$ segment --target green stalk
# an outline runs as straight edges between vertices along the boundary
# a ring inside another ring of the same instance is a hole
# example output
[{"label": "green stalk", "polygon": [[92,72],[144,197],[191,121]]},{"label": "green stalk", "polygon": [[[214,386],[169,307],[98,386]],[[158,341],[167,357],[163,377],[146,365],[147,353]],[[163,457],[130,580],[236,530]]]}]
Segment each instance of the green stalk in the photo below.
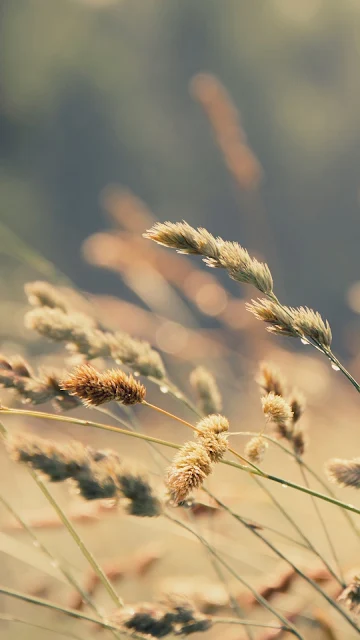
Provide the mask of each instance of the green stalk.
[{"label": "green stalk", "polygon": [[[24,415],[31,417],[75,424],[82,426],[88,426],[118,433],[131,437],[140,439],[176,449],[180,449],[181,445],[143,434],[129,431],[124,429],[87,420],[79,419],[67,416],[62,416],[36,411],[17,409],[12,409],[5,407],[0,407],[0,414],[15,415]],[[360,515],[360,510],[353,505],[344,502],[298,484],[277,476],[229,460],[221,460],[220,463],[263,478],[281,485],[285,487],[289,487],[340,507],[344,509]]]},{"label": "green stalk", "polygon": [[300,640],[304,640],[303,636],[299,633],[293,625],[264,598],[222,558],[218,554],[202,535],[200,535],[189,526],[183,522],[177,519],[172,517],[169,514],[165,513],[163,515],[169,520],[188,531],[198,539],[209,551],[213,556],[217,558],[218,562],[223,565],[230,574],[253,594],[257,601],[282,622],[288,632],[293,634]]}]

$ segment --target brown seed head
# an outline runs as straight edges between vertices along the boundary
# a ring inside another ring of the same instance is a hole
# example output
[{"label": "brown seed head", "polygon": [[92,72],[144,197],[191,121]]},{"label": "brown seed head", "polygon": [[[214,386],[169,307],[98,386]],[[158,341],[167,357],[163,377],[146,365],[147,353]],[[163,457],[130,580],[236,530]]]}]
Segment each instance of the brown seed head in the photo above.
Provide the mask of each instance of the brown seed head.
[{"label": "brown seed head", "polygon": [[51,482],[60,482],[73,477],[82,469],[86,466],[90,458],[88,451],[80,442],[72,442],[68,444],[60,444],[52,441],[39,438],[31,434],[22,433],[9,438],[6,443],[8,451],[15,461],[29,464],[32,468],[38,470],[48,477]]},{"label": "brown seed head", "polygon": [[265,455],[266,451],[268,447],[268,443],[263,437],[259,436],[255,436],[246,444],[244,452],[245,457],[251,462],[255,464],[261,463]]},{"label": "brown seed head", "polygon": [[190,382],[198,397],[199,401],[199,406],[201,410],[205,415],[214,414],[220,411],[222,407],[222,399],[215,379],[211,372],[203,366],[200,366],[193,370],[190,376]]},{"label": "brown seed head", "polygon": [[350,459],[352,460],[340,459],[335,458],[328,461],[325,466],[325,470],[329,480],[343,487],[350,487],[360,488],[360,458]]},{"label": "brown seed head", "polygon": [[339,596],[338,601],[343,604],[345,608],[349,610],[357,618],[360,613],[360,576],[355,576],[351,582],[343,591]]},{"label": "brown seed head", "polygon": [[298,424],[296,424],[292,432],[291,437],[291,442],[293,446],[294,451],[297,455],[301,456],[305,453],[306,447],[307,449],[308,440],[306,432],[302,426]]},{"label": "brown seed head", "polygon": [[183,502],[192,491],[200,487],[206,478],[211,472],[211,460],[205,448],[199,442],[187,442],[179,451],[174,458],[167,472],[167,476],[166,483],[172,498],[176,503]]},{"label": "brown seed head", "polygon": [[113,400],[125,405],[130,405],[142,402],[145,398],[146,390],[144,386],[130,375],[125,374],[122,370],[110,370],[100,373],[91,365],[85,364],[76,368],[68,378],[62,381],[61,388],[68,392],[70,395],[74,395],[80,398],[86,406],[97,406]]},{"label": "brown seed head", "polygon": [[285,383],[285,379],[280,372],[275,366],[270,363],[266,362],[262,362],[260,365],[260,370],[256,378],[256,381],[264,392],[267,393],[273,392],[275,395],[284,396],[286,387]]},{"label": "brown seed head", "polygon": [[145,475],[138,472],[132,472],[128,470],[123,470],[118,474],[117,479],[121,493],[128,502],[127,510],[129,514],[141,517],[155,517],[160,515],[162,510],[161,504],[154,494],[153,489]]},{"label": "brown seed head", "polygon": [[306,402],[305,397],[301,392],[296,389],[295,388],[287,399],[293,413],[293,423],[298,422],[305,410],[306,406]]}]

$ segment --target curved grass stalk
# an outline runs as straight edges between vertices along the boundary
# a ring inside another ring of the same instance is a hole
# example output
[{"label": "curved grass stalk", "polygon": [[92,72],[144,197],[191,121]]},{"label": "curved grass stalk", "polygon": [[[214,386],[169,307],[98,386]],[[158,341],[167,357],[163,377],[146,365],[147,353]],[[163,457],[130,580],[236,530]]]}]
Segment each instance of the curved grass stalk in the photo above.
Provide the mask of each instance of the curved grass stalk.
[{"label": "curved grass stalk", "polygon": [[[110,431],[131,437],[173,448],[174,449],[180,449],[181,445],[147,435],[92,421],[63,416],[36,411],[20,409],[14,409],[2,406],[0,409],[0,414],[13,415],[24,415],[35,418],[52,420],[60,422],[65,422],[82,426],[91,427]],[[352,505],[326,495],[285,479],[266,472],[225,459],[220,461],[220,463],[263,478],[282,485],[299,491],[340,507],[344,509],[360,515],[360,509]]]},{"label": "curved grass stalk", "polygon": [[36,596],[32,596],[4,586],[0,584],[0,594],[6,595],[17,599],[61,613],[75,619],[90,622],[98,625],[105,629],[126,635],[137,640],[143,640],[143,638],[131,631],[129,632],[100,618],[96,618],[79,611],[62,606],[42,598]]},{"label": "curved grass stalk", "polygon": [[49,558],[50,562],[55,563],[59,570],[64,576],[69,583],[80,595],[84,602],[85,602],[92,608],[95,613],[100,614],[96,606],[86,592],[82,588],[81,586],[64,565],[58,558],[54,557],[52,553],[41,541],[31,528],[13,508],[1,494],[0,497],[0,502],[18,522],[31,538],[34,544]]},{"label": "curved grass stalk", "polygon": [[[124,606],[122,599],[118,595],[104,572],[92,554],[86,546],[81,537],[75,529],[60,506],[48,490],[45,484],[37,473],[28,466],[28,471],[40,489],[47,500],[51,505],[67,530],[101,582],[111,598],[118,608]],[[7,430],[0,422],[0,430],[5,438],[7,435]]]},{"label": "curved grass stalk", "polygon": [[25,625],[35,629],[41,630],[53,633],[57,635],[66,637],[67,638],[71,638],[74,640],[83,640],[80,636],[74,634],[68,631],[65,632],[57,629],[35,623],[16,616],[10,614],[0,613],[0,621],[6,621],[10,623],[17,623]]},{"label": "curved grass stalk", "polygon": [[[336,578],[340,585],[345,588],[346,584],[338,556],[334,545],[330,536],[324,520],[319,508],[318,504],[313,496],[311,496],[312,504],[313,502],[314,509],[324,533],[330,550],[338,570],[339,577]],[[301,475],[305,486],[310,487],[306,473],[303,467],[298,462]],[[325,559],[325,564],[330,571],[335,578],[337,576]]]},{"label": "curved grass stalk", "polygon": [[[288,455],[293,458],[319,483],[329,496],[336,499],[336,494],[330,486],[323,480],[319,474],[298,455],[293,451],[285,446],[278,440],[264,433],[263,432],[262,437],[279,448]],[[342,510],[342,512],[352,529],[360,540],[360,530],[354,522],[350,515],[346,510]],[[236,435],[253,437],[256,433],[249,431],[241,431],[239,432],[230,432],[229,435]]]},{"label": "curved grass stalk", "polygon": [[264,598],[222,558],[218,555],[215,549],[210,545],[206,539],[195,531],[190,526],[166,513],[163,516],[188,531],[193,535],[205,546],[206,546],[210,553],[215,556],[225,569],[238,581],[249,590],[260,604],[282,622],[288,632],[291,633],[300,640],[304,640],[303,636],[299,633],[292,623],[289,621],[279,612]]},{"label": "curved grass stalk", "polygon": [[254,535],[261,540],[280,558],[292,567],[296,573],[315,589],[318,593],[322,595],[327,602],[344,618],[349,622],[349,623],[358,633],[360,636],[360,627],[356,624],[354,619],[313,580],[304,573],[288,558],[257,530],[251,529],[245,519],[243,519],[240,515],[233,512],[222,501],[215,499],[222,508],[230,514],[247,529],[253,532]]}]

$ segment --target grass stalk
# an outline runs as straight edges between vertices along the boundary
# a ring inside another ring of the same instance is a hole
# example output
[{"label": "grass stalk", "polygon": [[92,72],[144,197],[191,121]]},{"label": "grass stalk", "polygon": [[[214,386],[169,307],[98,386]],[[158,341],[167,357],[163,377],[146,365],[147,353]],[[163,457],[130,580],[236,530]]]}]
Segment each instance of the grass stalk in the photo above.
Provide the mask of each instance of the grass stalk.
[{"label": "grass stalk", "polygon": [[[35,418],[46,419],[80,425],[81,426],[92,427],[114,432],[131,437],[140,439],[176,449],[180,449],[181,445],[143,434],[92,421],[75,418],[67,416],[63,416],[36,411],[20,409],[14,409],[2,406],[0,409],[0,414],[13,415],[24,415]],[[307,494],[354,513],[360,515],[360,509],[352,505],[339,500],[285,479],[262,471],[261,469],[257,469],[228,460],[221,460],[220,463],[260,477]]]}]

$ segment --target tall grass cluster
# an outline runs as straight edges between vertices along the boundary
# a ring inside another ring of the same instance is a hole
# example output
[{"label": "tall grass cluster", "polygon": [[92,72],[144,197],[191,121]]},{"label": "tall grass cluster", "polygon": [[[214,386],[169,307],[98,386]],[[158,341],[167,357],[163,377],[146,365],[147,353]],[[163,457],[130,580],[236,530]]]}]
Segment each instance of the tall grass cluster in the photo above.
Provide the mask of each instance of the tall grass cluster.
[{"label": "tall grass cluster", "polygon": [[[229,241],[186,222],[158,222],[144,204],[128,192],[108,188],[103,201],[115,224],[115,230],[96,234],[87,240],[82,251],[89,262],[117,273],[140,300],[141,305],[75,291],[68,282],[40,279],[24,283],[27,301],[24,327],[46,352],[46,359],[6,352],[0,358],[2,448],[12,474],[20,474],[24,495],[32,482],[48,505],[45,515],[24,514],[10,498],[6,485],[0,491],[0,501],[8,517],[3,529],[25,531],[28,555],[37,569],[47,563],[67,586],[65,602],[54,589],[41,591],[6,583],[0,586],[1,602],[19,601],[17,607],[0,614],[0,623],[7,632],[19,623],[48,637],[59,633],[69,638],[106,637],[142,639],[183,636],[259,640],[283,638],[343,640],[360,636],[360,579],[354,563],[345,562],[338,531],[346,531],[353,544],[360,544],[360,507],[356,506],[355,489],[360,487],[360,457],[340,457],[337,448],[319,465],[313,449],[313,427],[306,418],[306,395],[279,366],[265,360],[270,341],[286,338],[299,341],[308,352],[306,364],[323,359],[331,375],[360,391],[360,385],[333,352],[330,323],[308,306],[287,306],[278,295],[270,267],[236,241]],[[218,79],[204,73],[192,80],[191,91],[203,108],[228,168],[240,189],[252,194],[260,185],[262,170],[243,133],[238,113]],[[108,549],[92,539],[90,531],[101,523],[115,534],[119,527],[135,539],[145,526],[148,545],[126,555],[120,547],[111,561],[104,562]],[[83,557],[86,569],[80,573],[62,550],[41,534],[49,528],[60,528]],[[188,255],[200,257],[208,268],[222,270],[249,295],[246,303],[217,281],[216,272],[201,268]],[[191,556],[191,569],[184,580],[156,545],[163,536],[179,563]],[[23,259],[34,268],[34,253],[16,245]],[[199,315],[218,324],[218,330],[199,327]],[[243,359],[248,379],[240,378],[234,355]],[[236,349],[239,334],[251,348],[241,354]],[[209,569],[202,579],[197,566],[200,556]],[[299,352],[291,356],[295,369],[302,356]],[[37,617],[27,617],[30,605],[38,610]],[[38,262],[44,275],[48,265]],[[337,487],[347,490],[338,498]]]}]

